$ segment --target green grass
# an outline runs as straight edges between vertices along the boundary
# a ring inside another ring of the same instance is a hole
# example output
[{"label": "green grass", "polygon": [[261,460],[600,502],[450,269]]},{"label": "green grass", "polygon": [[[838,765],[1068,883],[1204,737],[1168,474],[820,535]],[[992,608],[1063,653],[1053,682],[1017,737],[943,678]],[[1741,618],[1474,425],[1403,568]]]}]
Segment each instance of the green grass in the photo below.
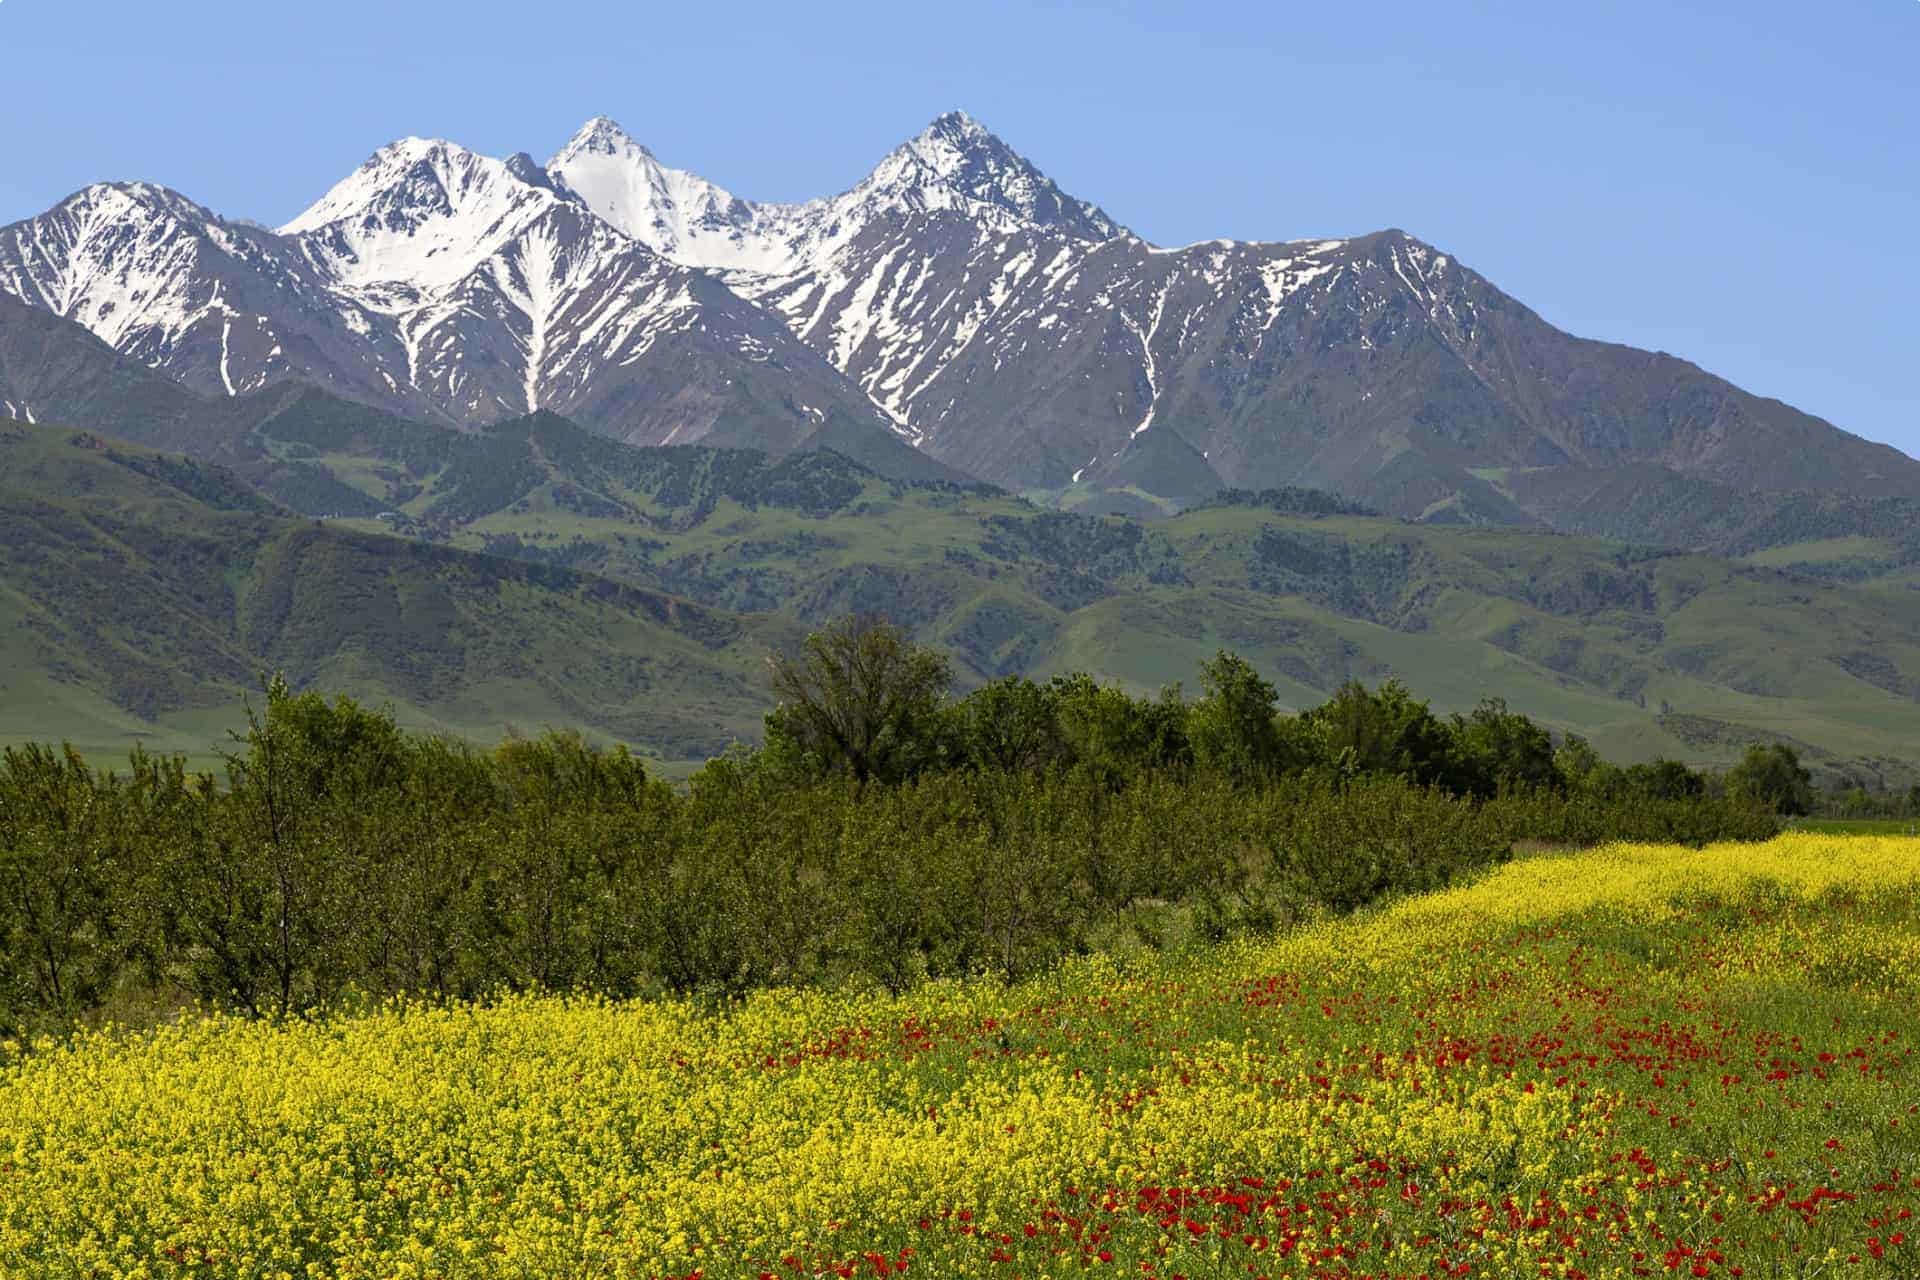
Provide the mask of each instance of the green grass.
[{"label": "green grass", "polygon": [[1910,819],[1825,818],[1801,818],[1791,822],[1791,829],[1815,834],[1834,835],[1890,836],[1920,836],[1920,820]]},{"label": "green grass", "polygon": [[1769,548],[1743,557],[1748,563],[1773,567],[1819,564],[1850,559],[1875,558],[1894,554],[1898,548],[1892,540],[1857,536],[1848,536],[1788,544]]},{"label": "green grass", "polygon": [[183,754],[205,768],[244,718],[243,699],[269,671],[282,670],[297,684],[391,705],[407,726],[489,742],[513,728],[579,727],[595,738],[631,742],[664,762],[694,762],[757,730],[764,703],[759,665],[767,650],[790,639],[787,623],[746,619],[595,577],[279,516],[263,504],[214,505],[217,492],[193,476],[168,475],[148,450],[84,448],[69,432],[48,429],[0,443],[0,525],[9,549],[0,567],[0,743],[66,739],[102,763],[118,762],[135,746]]},{"label": "green grass", "polygon": [[[1601,540],[1350,516],[1312,518],[1248,506],[1211,506],[1148,522],[1041,511],[1010,496],[895,484],[824,454],[777,460],[713,450],[631,450],[544,417],[471,437],[407,436],[389,445],[335,435],[262,439],[263,457],[310,461],[408,519],[401,532],[439,544],[442,560],[393,558],[392,524],[372,519],[330,521],[320,541],[288,541],[298,524],[210,504],[42,431],[8,447],[10,508],[21,532],[0,587],[0,620],[12,618],[0,738],[60,729],[117,754],[138,734],[197,752],[262,666],[393,701],[405,718],[465,735],[495,736],[504,725],[577,724],[679,762],[753,731],[766,704],[757,673],[765,651],[846,610],[885,611],[953,654],[962,686],[1013,671],[1040,676],[1081,669],[1139,692],[1196,679],[1199,663],[1221,647],[1247,655],[1296,708],[1314,704],[1345,679],[1399,677],[1447,713],[1491,695],[1624,761],[1670,756],[1698,765],[1727,765],[1751,742],[1791,741],[1821,770],[1904,785],[1920,730],[1920,592],[1813,580],[1760,564],[1626,547]],[[694,603],[717,639],[666,625],[634,601],[605,600],[604,579]],[[587,575],[564,586],[446,551],[504,554]],[[226,577],[230,600],[202,600],[188,588],[212,571]],[[50,536],[31,504],[51,493],[62,525]],[[1843,560],[1861,548],[1837,541],[1825,550]]]}]

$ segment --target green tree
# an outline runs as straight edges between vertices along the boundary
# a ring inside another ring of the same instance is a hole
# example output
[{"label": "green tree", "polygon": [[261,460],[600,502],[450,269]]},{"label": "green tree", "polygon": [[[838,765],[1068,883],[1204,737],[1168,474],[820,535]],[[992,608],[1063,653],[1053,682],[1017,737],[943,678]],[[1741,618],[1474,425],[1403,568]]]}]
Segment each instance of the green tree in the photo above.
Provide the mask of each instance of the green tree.
[{"label": "green tree", "polygon": [[647,778],[643,763],[622,746],[602,751],[575,732],[557,731],[533,739],[509,738],[492,753],[491,765],[499,795],[485,892],[493,973],[514,987],[554,989],[585,986],[615,994],[630,994],[655,942],[662,889],[656,876],[671,804],[670,792]]},{"label": "green tree", "polygon": [[97,1006],[111,987],[122,943],[114,907],[119,878],[128,875],[137,841],[125,839],[118,783],[110,774],[94,772],[74,749],[27,745],[0,753],[0,1031],[8,1030],[38,1011],[66,1020]]},{"label": "green tree", "polygon": [[1424,786],[1448,782],[1453,769],[1451,736],[1424,701],[1415,699],[1398,679],[1390,679],[1373,692],[1355,680],[1343,685],[1328,702],[1307,712],[1300,718],[1311,729],[1321,761],[1342,775],[1385,774],[1402,777]]},{"label": "green tree", "polygon": [[1223,650],[1201,667],[1204,696],[1189,709],[1187,729],[1196,766],[1243,781],[1270,776],[1286,767],[1285,745],[1276,722],[1278,697],[1275,687],[1261,677],[1246,660]]},{"label": "green tree", "polygon": [[1729,771],[1726,780],[1729,793],[1747,798],[1781,815],[1797,816],[1809,813],[1812,805],[1811,773],[1800,764],[1797,753],[1786,744],[1750,745],[1739,764]]},{"label": "green tree", "polygon": [[192,838],[177,841],[155,891],[171,896],[172,951],[183,958],[187,984],[196,996],[260,1015],[283,1015],[326,1002],[346,987],[361,894],[381,870],[366,834],[375,794],[405,772],[405,739],[389,713],[369,711],[345,696],[329,703],[317,693],[293,694],[282,676],[268,682],[264,714],[248,707],[248,728],[226,757],[229,793]]},{"label": "green tree", "polygon": [[460,742],[433,737],[409,737],[403,763],[346,804],[354,813],[336,813],[331,821],[351,832],[362,874],[355,911],[340,949],[369,993],[427,992],[441,997],[482,994],[499,979],[482,942],[491,937],[482,905],[494,869],[508,851],[495,819],[501,804],[493,757]]},{"label": "green tree", "polygon": [[1509,711],[1503,699],[1492,697],[1484,699],[1469,716],[1453,715],[1451,722],[1456,782],[1465,791],[1485,798],[1494,794],[1503,786],[1548,787],[1560,784],[1552,740],[1546,731],[1524,715]]},{"label": "green tree", "polygon": [[1593,792],[1604,791],[1607,780],[1607,772],[1612,768],[1584,736],[1568,733],[1554,754],[1554,766],[1563,786],[1571,790]]},{"label": "green tree", "polygon": [[1061,732],[1076,764],[1116,784],[1148,771],[1191,764],[1192,754],[1187,731],[1188,708],[1177,685],[1163,690],[1157,699],[1134,698],[1118,687],[1100,685],[1084,672],[1055,678],[1050,685]]},{"label": "green tree", "polygon": [[1620,771],[1619,787],[1627,794],[1665,801],[1684,801],[1700,796],[1706,791],[1706,779],[1680,761],[1661,758],[1649,763],[1633,764]]},{"label": "green tree", "polygon": [[953,734],[957,755],[978,769],[1011,772],[1043,770],[1063,760],[1068,752],[1058,721],[1053,691],[1024,677],[1011,676],[985,684],[962,699],[952,708]]},{"label": "green tree", "polygon": [[779,704],[765,719],[768,750],[812,772],[849,774],[858,782],[902,782],[936,760],[942,706],[952,677],[946,656],[913,643],[904,630],[875,615],[851,615],[808,637],[797,656],[777,656],[770,661],[770,684]]}]

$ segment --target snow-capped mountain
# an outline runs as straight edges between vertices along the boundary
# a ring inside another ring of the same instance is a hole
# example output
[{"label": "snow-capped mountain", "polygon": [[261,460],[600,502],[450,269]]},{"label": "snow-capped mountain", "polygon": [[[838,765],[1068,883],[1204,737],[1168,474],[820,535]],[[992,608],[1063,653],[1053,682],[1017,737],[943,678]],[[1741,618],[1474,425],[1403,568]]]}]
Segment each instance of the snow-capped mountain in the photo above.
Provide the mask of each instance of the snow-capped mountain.
[{"label": "snow-capped mountain", "polygon": [[746,269],[760,271],[792,269],[791,256],[770,229],[766,207],[743,201],[697,175],[664,166],[611,119],[601,117],[587,123],[549,164],[547,171],[606,222],[676,263],[706,270]]},{"label": "snow-capped mountain", "polygon": [[444,142],[407,138],[384,148],[278,233],[223,219],[175,193],[145,184],[101,185],[83,191],[44,215],[0,230],[0,289],[84,325],[111,345],[203,394],[242,394],[285,380],[307,380],[386,410],[461,425],[478,425],[546,407],[637,443],[708,441],[788,449],[832,416],[881,429],[882,419],[835,369],[789,335],[785,326],[705,273],[677,265],[610,226],[524,155],[502,162]]},{"label": "snow-capped mountain", "polygon": [[602,117],[590,123],[550,162],[549,171],[611,224],[677,262],[716,274],[738,292],[780,316],[791,330],[845,373],[911,438],[941,453],[916,405],[960,353],[967,351],[1033,266],[1012,243],[1058,245],[1035,284],[1058,283],[1064,265],[1127,233],[1096,206],[1074,199],[970,116],[947,113],[887,156],[866,179],[838,196],[797,204],[746,202],[696,175],[666,167],[615,123]]},{"label": "snow-capped mountain", "polygon": [[0,229],[0,290],[81,324],[118,350],[204,394],[240,394],[282,379],[304,378],[371,397],[383,394],[382,384],[368,379],[362,338],[374,330],[372,319],[326,294],[325,286],[294,246],[258,228],[222,219],[177,193],[142,182],[90,186],[38,217]]},{"label": "snow-capped mountain", "polygon": [[744,201],[698,175],[666,167],[616,123],[604,116],[588,123],[548,165],[548,171],[612,225],[672,260],[752,284],[755,277],[778,279],[828,267],[837,254],[875,224],[894,224],[930,213],[950,213],[990,234],[1044,227],[1072,238],[1096,242],[1121,234],[1121,229],[1097,208],[1068,197],[1045,175],[963,112],[946,114],[888,155],[867,178],[842,195],[796,204]]},{"label": "snow-capped mountain", "polygon": [[1143,242],[1094,206],[1069,195],[969,116],[944,115],[845,194],[798,205],[756,204],[660,162],[608,120],[593,121],[548,167],[605,219],[675,260],[713,273],[762,305],[849,378],[920,448],[949,464],[1012,488],[1133,487],[1184,500],[1222,486],[1304,484],[1346,492],[1408,515],[1529,521],[1492,471],[1613,468],[1645,462],[1753,487],[1920,492],[1920,464],[1780,404],[1751,396],[1679,360],[1566,336],[1448,255],[1401,232],[1284,243],[1209,241],[1171,250]]},{"label": "snow-capped mountain", "polygon": [[800,204],[754,202],[663,162],[609,119],[592,120],[545,165],[411,137],[384,148],[278,232],[222,218],[170,191],[140,183],[92,186],[39,217],[0,229],[0,291],[82,324],[115,348],[202,394],[234,396],[295,379],[407,416],[469,427],[545,408],[635,443],[703,441],[788,449],[810,436],[911,443],[929,458],[1025,490],[1134,490],[1182,501],[1218,488],[1300,484],[1336,489],[1410,516],[1518,521],[1535,519],[1512,477],[1648,464],[1750,487],[1920,493],[1920,463],[1734,387],[1672,357],[1570,338],[1446,254],[1396,230],[1349,239],[1156,247],[1070,194],[969,116],[952,112],[897,148],[847,192]]},{"label": "snow-capped mountain", "polygon": [[675,264],[609,225],[524,155],[502,162],[441,141],[407,139],[385,148],[282,230],[334,293],[391,325],[405,370],[404,381],[456,422],[481,422],[545,407],[638,442],[666,444],[710,437],[786,448],[832,412],[871,415],[832,368],[793,341],[781,326],[706,274]]}]

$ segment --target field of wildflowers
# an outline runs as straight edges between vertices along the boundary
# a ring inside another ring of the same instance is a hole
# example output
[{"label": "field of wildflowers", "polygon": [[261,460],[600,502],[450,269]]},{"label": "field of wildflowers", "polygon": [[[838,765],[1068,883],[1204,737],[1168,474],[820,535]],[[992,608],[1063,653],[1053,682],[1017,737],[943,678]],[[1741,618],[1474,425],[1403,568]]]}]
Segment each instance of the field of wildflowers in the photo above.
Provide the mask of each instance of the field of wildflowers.
[{"label": "field of wildflowers", "polygon": [[1095,955],[1023,984],[935,983],[898,997],[779,990],[728,1005],[531,998],[273,1024],[221,1019],[9,1049],[0,1066],[0,1275],[47,1277],[515,1277],[1064,1276],[1917,1276],[1920,1272],[1920,840],[1792,835],[1760,846],[1623,847],[1521,860],[1464,887],[1269,938],[1176,957]]}]

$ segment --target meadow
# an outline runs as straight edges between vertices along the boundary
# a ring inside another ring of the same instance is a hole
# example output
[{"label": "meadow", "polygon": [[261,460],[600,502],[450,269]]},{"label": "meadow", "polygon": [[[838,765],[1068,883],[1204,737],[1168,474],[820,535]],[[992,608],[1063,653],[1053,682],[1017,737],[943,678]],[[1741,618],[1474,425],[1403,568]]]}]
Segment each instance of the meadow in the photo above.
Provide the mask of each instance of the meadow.
[{"label": "meadow", "polygon": [[1920,920],[1920,840],[1791,834],[1763,844],[1607,847],[1518,859],[1453,888],[1218,946],[1084,956],[1021,981],[934,981],[902,993],[771,989],[728,1000],[520,996],[487,1003],[405,1004],[281,1021],[215,1017],[10,1046],[0,1073],[0,1273],[41,1277],[1055,1276],[1090,1272],[1155,1276],[1910,1276],[1920,1272]]}]

